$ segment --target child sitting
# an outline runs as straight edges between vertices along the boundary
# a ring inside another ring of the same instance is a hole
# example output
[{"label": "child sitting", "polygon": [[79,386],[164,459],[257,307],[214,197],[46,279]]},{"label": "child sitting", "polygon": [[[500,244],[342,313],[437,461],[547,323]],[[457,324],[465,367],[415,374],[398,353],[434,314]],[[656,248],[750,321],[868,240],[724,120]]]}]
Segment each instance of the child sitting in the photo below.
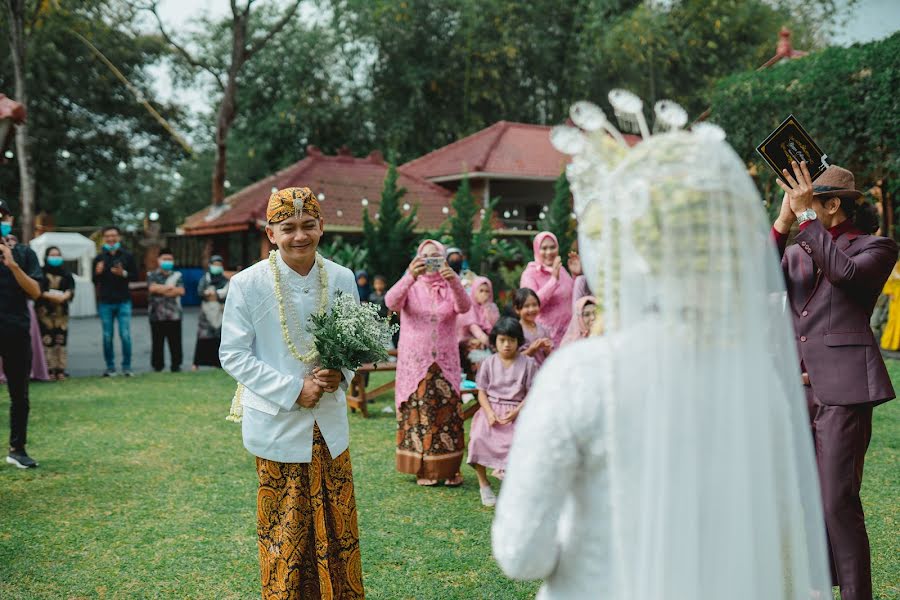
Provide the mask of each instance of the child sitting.
[{"label": "child sitting", "polygon": [[597,317],[597,299],[592,296],[585,296],[580,298],[576,301],[572,318],[567,331],[560,345],[561,347],[580,339],[588,337],[595,326]]},{"label": "child sitting", "polygon": [[498,471],[505,469],[508,454],[513,437],[515,421],[520,411],[537,369],[536,362],[518,351],[525,340],[521,325],[512,317],[504,317],[497,322],[491,331],[490,340],[498,352],[482,363],[477,376],[479,391],[478,399],[481,409],[473,416],[468,451],[468,463],[475,468],[479,481],[482,504],[486,506],[495,506],[496,497],[487,478],[486,468],[490,467]]},{"label": "child sitting", "polygon": [[499,310],[493,299],[493,289],[491,281],[485,277],[476,277],[473,281],[469,294],[472,301],[472,307],[468,313],[458,316],[458,340],[460,345],[461,365],[468,376],[473,376],[479,364],[491,355],[489,335],[493,326],[500,317]]},{"label": "child sitting", "polygon": [[513,300],[513,306],[517,315],[524,334],[525,342],[521,349],[525,355],[534,358],[538,366],[542,364],[554,347],[550,334],[536,320],[540,312],[540,300],[535,292],[529,288],[520,288],[516,293]]}]

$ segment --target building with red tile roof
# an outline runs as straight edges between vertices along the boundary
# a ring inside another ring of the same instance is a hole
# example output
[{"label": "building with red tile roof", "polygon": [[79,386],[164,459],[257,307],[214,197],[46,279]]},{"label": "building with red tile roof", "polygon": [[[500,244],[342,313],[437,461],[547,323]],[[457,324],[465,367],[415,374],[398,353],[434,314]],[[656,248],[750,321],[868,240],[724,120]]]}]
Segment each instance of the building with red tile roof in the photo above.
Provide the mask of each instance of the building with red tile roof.
[{"label": "building with red tile roof", "polygon": [[[526,231],[534,229],[541,218],[541,214],[553,196],[554,182],[564,170],[570,158],[555,149],[550,142],[550,126],[500,121],[486,128],[402,165],[399,172],[421,177],[455,192],[464,176],[469,178],[473,193],[486,204],[490,198],[499,197],[498,214],[504,229]],[[626,140],[633,145],[640,138],[626,135]]]},{"label": "building with red tile roof", "polygon": [[[251,232],[242,236],[244,263],[248,262],[256,252],[246,245],[255,243],[249,237],[258,238],[260,257],[269,251],[268,241],[264,233],[266,204],[273,190],[289,187],[308,187],[319,196],[327,232],[357,234],[362,232],[362,211],[367,210],[373,219],[377,213],[384,181],[389,168],[379,151],[374,151],[364,158],[354,157],[345,149],[335,156],[324,155],[317,147],[310,146],[304,159],[242,189],[226,198],[223,205],[217,208],[210,206],[188,217],[183,224],[180,232],[188,236],[212,236],[215,253],[227,253],[228,235],[237,232]],[[447,189],[413,174],[398,172],[398,186],[406,189],[403,210],[410,211],[417,206],[417,229],[421,231],[437,229],[448,216],[452,193]]]}]

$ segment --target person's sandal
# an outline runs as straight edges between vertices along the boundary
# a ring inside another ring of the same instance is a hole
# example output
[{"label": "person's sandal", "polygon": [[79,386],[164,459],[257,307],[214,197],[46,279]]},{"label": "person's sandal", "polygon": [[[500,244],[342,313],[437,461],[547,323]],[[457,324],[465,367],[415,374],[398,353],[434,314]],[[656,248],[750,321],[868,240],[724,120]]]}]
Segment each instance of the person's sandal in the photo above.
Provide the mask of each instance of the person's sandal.
[{"label": "person's sandal", "polygon": [[462,485],[464,480],[462,474],[457,474],[455,478],[445,480],[444,484],[448,487],[458,487]]},{"label": "person's sandal", "polygon": [[430,479],[419,478],[416,482],[419,486],[427,487],[431,487],[436,485],[440,482],[438,480]]}]

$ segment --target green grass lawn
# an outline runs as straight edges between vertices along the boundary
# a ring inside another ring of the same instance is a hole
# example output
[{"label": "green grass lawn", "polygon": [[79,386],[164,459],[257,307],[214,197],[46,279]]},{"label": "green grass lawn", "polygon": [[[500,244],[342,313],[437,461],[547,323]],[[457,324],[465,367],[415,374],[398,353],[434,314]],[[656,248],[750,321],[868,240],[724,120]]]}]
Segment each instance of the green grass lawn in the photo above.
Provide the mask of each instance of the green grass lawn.
[{"label": "green grass lawn", "polygon": [[[0,468],[0,599],[73,598],[259,598],[255,527],[256,480],[253,459],[241,446],[239,427],[224,420],[234,386],[222,372],[143,375],[131,380],[90,378],[33,386],[29,450],[42,464],[36,471]],[[509,582],[491,560],[489,529],[493,510],[481,508],[474,473],[466,467],[466,484],[459,489],[422,489],[394,470],[395,415],[380,412],[393,401],[391,395],[371,406],[370,420],[351,414],[352,452],[359,509],[364,579],[369,599],[533,598],[538,585]],[[873,550],[876,598],[900,598],[900,506],[900,401],[877,408],[874,434],[867,461],[864,495]],[[9,431],[4,388],[0,431]],[[892,376],[900,383],[900,364],[892,363]]]}]

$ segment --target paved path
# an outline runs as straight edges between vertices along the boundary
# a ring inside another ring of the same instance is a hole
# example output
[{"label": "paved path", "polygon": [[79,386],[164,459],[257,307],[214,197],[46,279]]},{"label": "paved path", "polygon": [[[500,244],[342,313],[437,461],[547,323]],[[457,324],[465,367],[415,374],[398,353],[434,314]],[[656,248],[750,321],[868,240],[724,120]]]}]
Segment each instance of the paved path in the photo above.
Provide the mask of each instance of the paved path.
[{"label": "paved path", "polygon": [[[68,343],[68,371],[71,376],[76,377],[101,375],[105,368],[102,345],[102,329],[99,317],[70,318],[70,325]],[[133,313],[131,326],[132,344],[132,369],[136,373],[153,371],[150,364],[151,342],[150,328],[146,310]],[[189,370],[193,360],[196,338],[199,307],[185,307],[182,323],[183,351],[184,355],[182,370]],[[114,342],[117,371],[121,365],[121,347],[117,333]],[[166,348],[166,369],[171,364]]]}]

